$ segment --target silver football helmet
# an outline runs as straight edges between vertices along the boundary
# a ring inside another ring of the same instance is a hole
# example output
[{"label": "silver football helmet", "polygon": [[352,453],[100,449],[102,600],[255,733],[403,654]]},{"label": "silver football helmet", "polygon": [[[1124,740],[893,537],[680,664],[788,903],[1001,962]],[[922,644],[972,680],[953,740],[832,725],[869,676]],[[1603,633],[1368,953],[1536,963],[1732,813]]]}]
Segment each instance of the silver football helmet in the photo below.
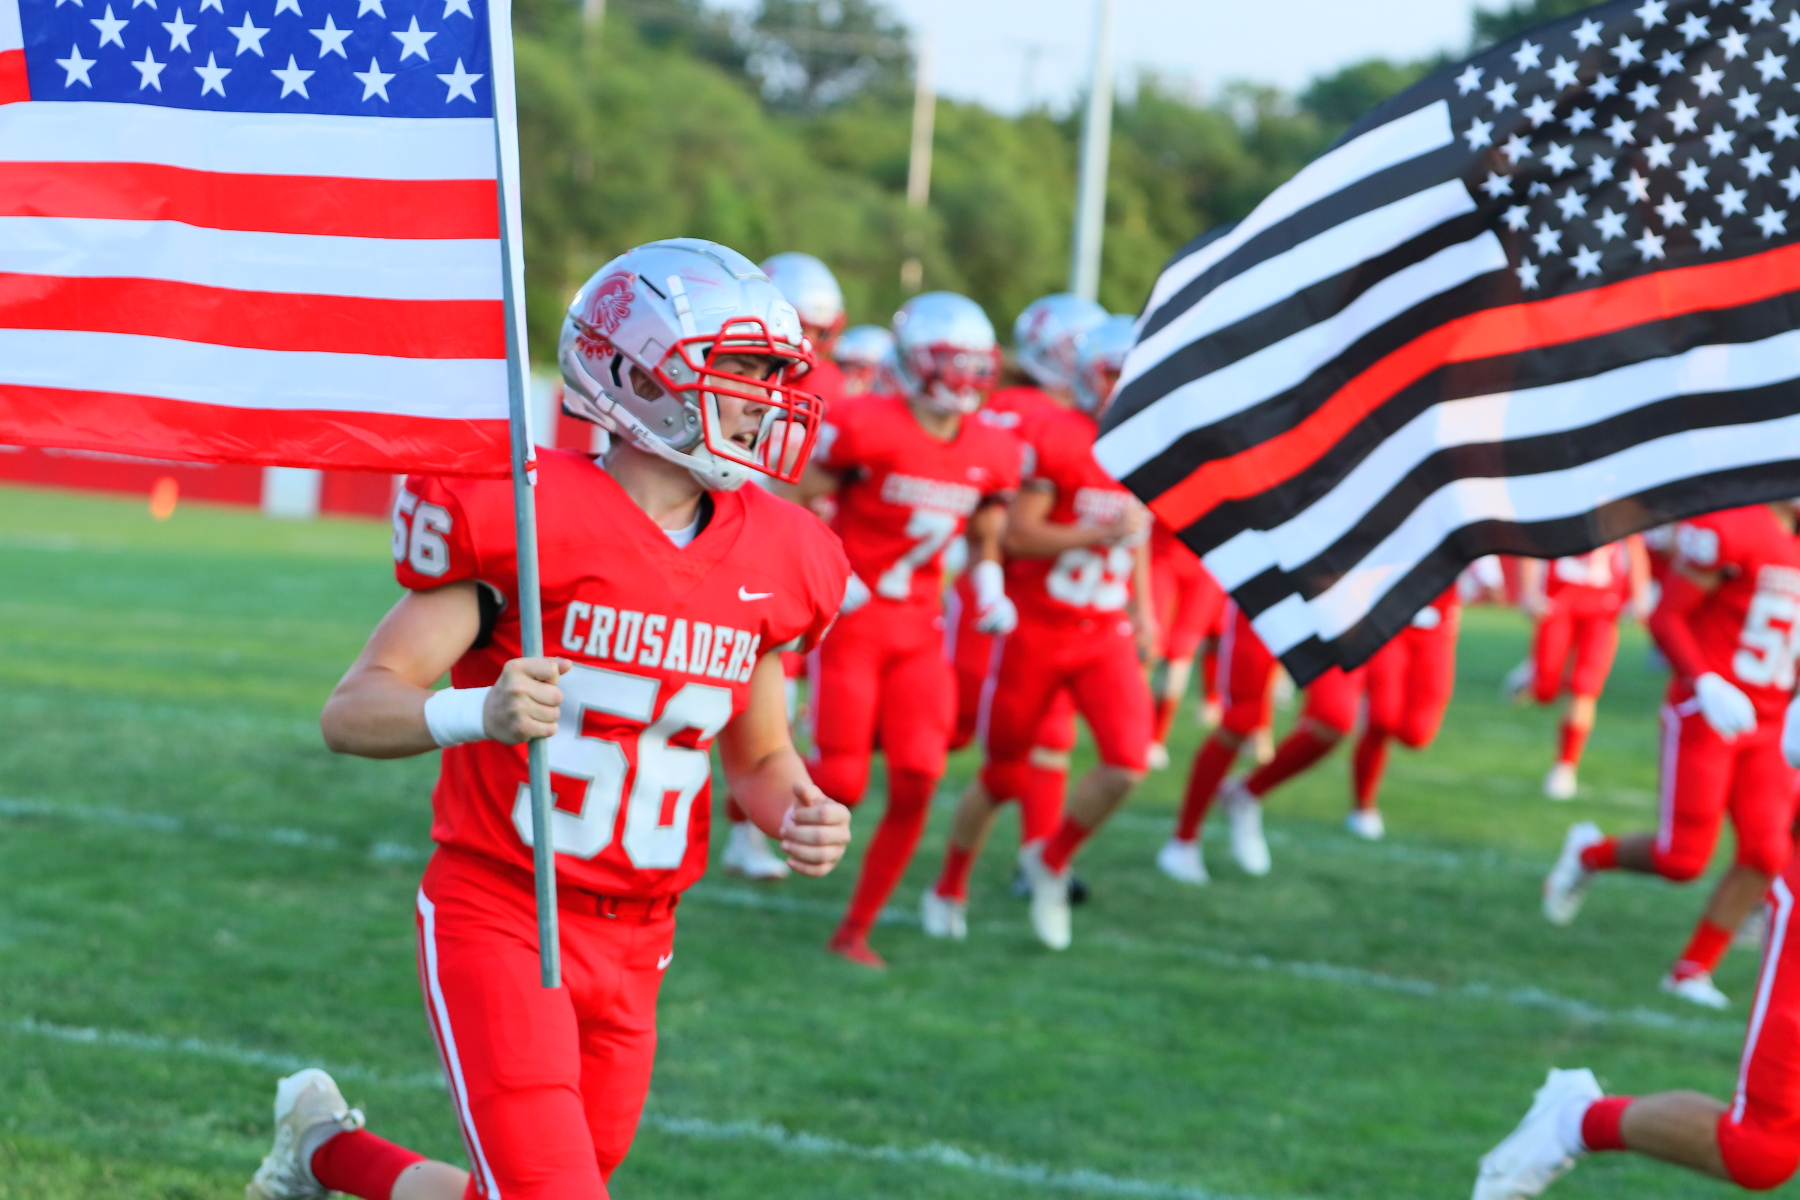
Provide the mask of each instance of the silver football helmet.
[{"label": "silver football helmet", "polygon": [[1000,358],[993,326],[980,306],[968,298],[948,291],[921,294],[906,302],[894,318],[896,378],[903,390],[935,412],[968,414],[978,410],[999,377]]},{"label": "silver football helmet", "polygon": [[1074,392],[1074,402],[1077,409],[1097,418],[1105,410],[1120,377],[1128,354],[1135,343],[1135,321],[1129,316],[1113,315],[1085,333],[1078,342]]},{"label": "silver football helmet", "polygon": [[824,262],[811,255],[798,252],[788,252],[771,256],[760,267],[794,307],[805,325],[823,331],[828,339],[843,327],[845,319],[845,303],[839,283]]},{"label": "silver football helmet", "polygon": [[835,341],[831,350],[832,357],[845,374],[845,394],[858,394],[872,392],[885,393],[899,390],[894,376],[895,354],[895,338],[889,329],[873,325],[859,325],[845,330]]},{"label": "silver football helmet", "polygon": [[1019,365],[1042,386],[1071,393],[1075,389],[1078,345],[1080,337],[1107,319],[1107,311],[1095,302],[1070,293],[1059,293],[1043,297],[1026,307],[1015,321],[1013,333],[1015,358]]},{"label": "silver football helmet", "polygon": [[[823,413],[820,400],[794,386],[816,363],[797,313],[781,292],[747,257],[714,242],[686,238],[653,242],[624,253],[600,269],[577,293],[565,317],[559,348],[566,411],[628,439],[643,450],[688,468],[704,488],[736,490],[756,471],[793,483],[808,457]],[[738,442],[721,426],[719,397],[731,396],[762,412],[761,425],[751,446]],[[717,361],[724,356],[753,356],[771,360],[766,380],[721,369]]]}]

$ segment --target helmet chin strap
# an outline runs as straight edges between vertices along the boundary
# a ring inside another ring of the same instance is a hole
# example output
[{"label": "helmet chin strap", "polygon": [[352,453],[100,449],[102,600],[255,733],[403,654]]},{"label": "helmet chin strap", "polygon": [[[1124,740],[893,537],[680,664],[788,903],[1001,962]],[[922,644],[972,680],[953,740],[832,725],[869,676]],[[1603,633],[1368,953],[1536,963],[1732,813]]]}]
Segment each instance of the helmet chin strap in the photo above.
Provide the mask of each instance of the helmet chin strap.
[{"label": "helmet chin strap", "polygon": [[963,390],[953,389],[935,380],[928,384],[921,396],[926,407],[941,415],[970,415],[980,408],[980,394],[973,389]]}]

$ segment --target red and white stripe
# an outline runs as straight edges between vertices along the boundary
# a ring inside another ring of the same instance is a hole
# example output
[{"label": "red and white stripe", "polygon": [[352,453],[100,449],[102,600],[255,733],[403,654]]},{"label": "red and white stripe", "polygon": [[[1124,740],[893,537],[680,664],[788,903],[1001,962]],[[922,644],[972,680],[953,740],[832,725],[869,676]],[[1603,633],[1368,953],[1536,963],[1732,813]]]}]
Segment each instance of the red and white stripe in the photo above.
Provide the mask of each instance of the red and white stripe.
[{"label": "red and white stripe", "polygon": [[455,1034],[439,977],[434,905],[421,889],[416,895],[419,924],[419,966],[430,1025],[441,1056],[469,1161],[474,1166],[484,1200],[501,1200],[501,1194],[485,1154],[469,1103],[467,1086],[458,1054]]},{"label": "red and white stripe", "polygon": [[1735,1123],[1742,1121],[1747,1101],[1749,1078],[1783,956],[1795,898],[1785,879],[1778,877],[1772,884],[1767,900],[1769,907],[1769,927],[1753,1010],[1748,1027],[1730,1119]]},{"label": "red and white stripe", "polygon": [[333,117],[191,111],[147,105],[29,101],[16,0],[0,0],[0,441],[203,461],[500,476],[508,471],[506,335],[494,120]]}]

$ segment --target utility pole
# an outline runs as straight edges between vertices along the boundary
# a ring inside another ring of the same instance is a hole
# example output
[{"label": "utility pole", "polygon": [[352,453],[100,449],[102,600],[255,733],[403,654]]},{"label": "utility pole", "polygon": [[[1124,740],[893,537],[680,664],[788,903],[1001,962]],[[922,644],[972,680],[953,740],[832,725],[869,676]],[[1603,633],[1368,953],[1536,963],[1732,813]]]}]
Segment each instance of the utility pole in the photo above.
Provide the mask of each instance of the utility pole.
[{"label": "utility pole", "polygon": [[582,0],[583,34],[584,43],[590,46],[597,43],[604,21],[606,5],[606,0]]},{"label": "utility pole", "polygon": [[909,209],[909,227],[906,237],[906,256],[901,269],[901,287],[905,295],[917,294],[923,287],[922,258],[925,214],[929,198],[936,101],[932,75],[934,46],[932,33],[927,29],[921,33],[919,53],[916,68],[916,82],[907,188],[907,202]]},{"label": "utility pole", "polygon": [[1089,299],[1097,298],[1100,276],[1113,102],[1113,30],[1114,0],[1096,0],[1096,20],[1089,96],[1083,131],[1069,288],[1071,292]]}]

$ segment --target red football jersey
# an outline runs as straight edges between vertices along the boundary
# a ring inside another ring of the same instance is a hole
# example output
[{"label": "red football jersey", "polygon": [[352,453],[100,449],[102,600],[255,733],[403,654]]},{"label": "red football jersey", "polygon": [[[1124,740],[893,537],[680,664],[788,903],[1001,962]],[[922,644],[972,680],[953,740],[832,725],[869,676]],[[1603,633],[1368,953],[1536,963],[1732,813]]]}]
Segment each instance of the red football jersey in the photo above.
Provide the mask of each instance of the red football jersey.
[{"label": "red football jersey", "polygon": [[[548,740],[559,878],[570,886],[610,896],[654,896],[680,892],[704,874],[708,850],[711,740],[747,703],[752,670],[763,653],[782,647],[810,648],[825,633],[841,602],[849,570],[836,539],[813,515],[754,486],[712,494],[714,515],[690,545],[679,550],[598,463],[572,451],[541,451],[539,460],[538,519],[545,652],[577,663],[561,680],[564,697],[557,734]],[[499,594],[504,605],[487,644],[470,649],[451,670],[454,687],[491,685],[506,662],[521,655],[512,491],[508,481],[408,477],[397,501],[394,547],[398,581],[411,590],[426,590],[460,580],[478,580]],[[532,866],[526,748],[484,741],[444,749],[434,797],[433,839],[526,868]]]},{"label": "red football jersey", "polygon": [[840,366],[828,357],[820,357],[814,368],[805,376],[800,385],[802,389],[818,396],[824,401],[827,411],[835,404],[845,398],[845,376]]},{"label": "red football jersey", "polygon": [[[1049,409],[1025,417],[1020,434],[1029,447],[1025,480],[1049,485],[1056,497],[1048,518],[1052,524],[1101,526],[1117,520],[1137,500],[1095,461],[1092,451],[1099,426],[1090,418],[1073,410]],[[1088,546],[1069,550],[1054,558],[1014,558],[1007,561],[1007,592],[1024,618],[1063,621],[1123,610],[1130,596],[1136,543]]]},{"label": "red football jersey", "polygon": [[1019,484],[1021,446],[1015,436],[974,420],[962,420],[956,437],[945,443],[923,430],[903,397],[864,395],[848,398],[830,411],[822,428],[813,462],[841,478],[833,529],[840,535],[853,569],[877,597],[896,603],[940,603],[944,550],[984,500],[1008,497]]},{"label": "red football jersey", "polygon": [[1026,418],[1048,410],[1061,410],[1062,406],[1040,389],[1028,386],[1019,386],[997,390],[992,393],[977,414],[977,418],[984,423],[1018,434]]},{"label": "red football jersey", "polygon": [[1547,598],[1555,598],[1568,588],[1581,588],[1607,593],[1622,603],[1631,593],[1630,555],[1626,541],[1619,541],[1584,554],[1559,558],[1548,563],[1545,575],[1545,593]]},{"label": "red football jersey", "polygon": [[1150,555],[1154,566],[1182,578],[1194,577],[1205,569],[1200,559],[1185,543],[1181,542],[1175,532],[1160,519],[1153,518],[1151,523],[1150,544]]},{"label": "red football jersey", "polygon": [[[1750,697],[1762,718],[1780,717],[1796,687],[1796,655],[1800,653],[1800,542],[1766,506],[1758,505],[1705,515],[1679,524],[1676,535],[1678,561],[1699,572],[1721,572],[1722,581],[1690,619],[1690,626],[1709,669],[1734,682]],[[1689,689],[1679,679],[1671,683],[1671,699],[1685,699]]]}]

